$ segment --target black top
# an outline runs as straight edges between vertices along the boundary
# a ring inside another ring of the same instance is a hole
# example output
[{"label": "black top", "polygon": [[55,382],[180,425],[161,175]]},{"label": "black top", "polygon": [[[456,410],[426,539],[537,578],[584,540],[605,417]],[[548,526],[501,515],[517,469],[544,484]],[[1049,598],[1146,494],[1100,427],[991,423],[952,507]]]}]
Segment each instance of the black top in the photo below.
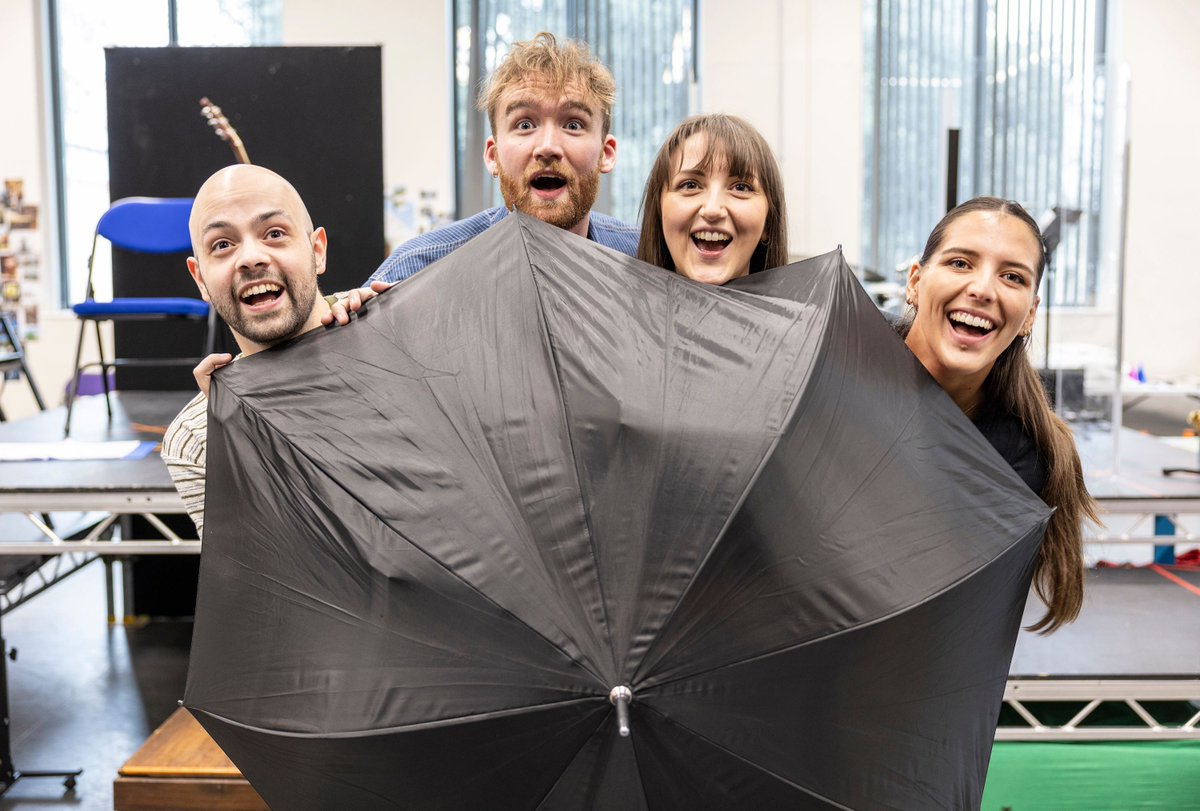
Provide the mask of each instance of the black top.
[{"label": "black top", "polygon": [[1039,456],[1032,438],[1025,430],[1018,418],[994,403],[985,403],[978,414],[972,418],[973,423],[1034,493],[1040,496],[1046,480],[1046,468]]},{"label": "black top", "polygon": [[[1010,465],[1031,490],[1040,497],[1046,480],[1046,471],[1044,463],[1039,457],[1032,437],[1026,432],[1019,419],[995,403],[987,402],[972,420],[976,427]],[[881,309],[885,318],[903,339],[902,316]]]}]

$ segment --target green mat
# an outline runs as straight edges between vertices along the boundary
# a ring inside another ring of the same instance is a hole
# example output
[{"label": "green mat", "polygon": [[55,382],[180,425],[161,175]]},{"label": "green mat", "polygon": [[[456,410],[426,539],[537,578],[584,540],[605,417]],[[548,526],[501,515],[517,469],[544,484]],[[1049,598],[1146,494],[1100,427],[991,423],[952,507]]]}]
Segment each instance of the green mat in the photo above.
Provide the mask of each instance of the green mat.
[{"label": "green mat", "polygon": [[1172,741],[1168,742],[1105,742],[1081,743],[997,742],[993,750],[982,805],[984,811],[1128,811],[1132,809],[1163,809],[1200,811],[1200,741]]}]

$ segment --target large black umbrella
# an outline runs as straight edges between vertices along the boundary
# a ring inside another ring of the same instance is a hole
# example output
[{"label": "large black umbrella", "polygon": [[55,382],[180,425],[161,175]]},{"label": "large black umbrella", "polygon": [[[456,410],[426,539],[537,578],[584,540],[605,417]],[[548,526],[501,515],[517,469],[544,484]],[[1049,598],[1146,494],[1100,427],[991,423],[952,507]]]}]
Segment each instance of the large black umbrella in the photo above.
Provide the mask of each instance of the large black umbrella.
[{"label": "large black umbrella", "polygon": [[[714,289],[636,262],[526,217],[514,216],[374,302],[355,325],[313,335],[235,363],[216,378],[210,407],[206,533],[186,704],[267,801],[278,809],[335,808],[958,808],[978,806],[1006,673],[1047,511],[902,346],[836,253]],[[617,710],[627,707],[629,736],[621,736]]]}]

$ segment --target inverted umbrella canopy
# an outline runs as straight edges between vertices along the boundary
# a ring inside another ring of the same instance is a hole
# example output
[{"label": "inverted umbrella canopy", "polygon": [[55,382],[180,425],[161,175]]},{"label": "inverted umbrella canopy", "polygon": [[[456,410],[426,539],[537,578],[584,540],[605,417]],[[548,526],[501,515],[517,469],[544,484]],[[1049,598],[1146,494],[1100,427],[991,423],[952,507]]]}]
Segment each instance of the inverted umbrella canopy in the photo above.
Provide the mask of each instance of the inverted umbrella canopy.
[{"label": "inverted umbrella canopy", "polygon": [[279,809],[380,808],[702,809],[707,808],[958,808],[978,806],[1009,661],[1048,512],[904,348],[836,252],[714,289],[648,266],[518,214],[379,298],[351,326],[314,334],[239,361],[218,374],[210,400],[206,529],[186,704],[269,804]]}]

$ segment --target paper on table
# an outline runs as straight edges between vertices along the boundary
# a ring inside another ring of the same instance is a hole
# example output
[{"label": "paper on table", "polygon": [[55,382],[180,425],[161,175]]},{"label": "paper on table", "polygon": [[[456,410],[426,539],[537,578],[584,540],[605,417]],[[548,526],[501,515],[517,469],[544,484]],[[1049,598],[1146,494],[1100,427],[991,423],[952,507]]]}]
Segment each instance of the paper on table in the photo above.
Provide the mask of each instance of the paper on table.
[{"label": "paper on table", "polygon": [[38,461],[45,460],[70,461],[93,460],[112,460],[143,457],[152,449],[155,443],[136,440],[112,441],[84,441],[68,439],[51,442],[0,442],[0,461]]}]

